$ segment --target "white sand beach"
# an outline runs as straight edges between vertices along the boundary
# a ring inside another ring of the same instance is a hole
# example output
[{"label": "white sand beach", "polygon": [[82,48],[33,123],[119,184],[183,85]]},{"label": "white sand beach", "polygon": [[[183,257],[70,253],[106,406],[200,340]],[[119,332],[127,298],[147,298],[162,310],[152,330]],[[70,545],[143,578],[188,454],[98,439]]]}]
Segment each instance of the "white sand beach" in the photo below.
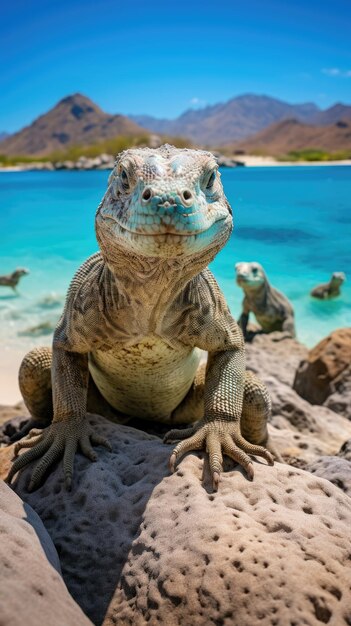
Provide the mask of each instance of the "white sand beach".
[{"label": "white sand beach", "polygon": [[0,405],[13,405],[21,400],[21,394],[18,385],[18,372],[20,364],[27,350],[24,346],[23,351],[18,350],[8,349],[1,347],[0,350]]},{"label": "white sand beach", "polygon": [[234,157],[248,167],[261,167],[268,166],[266,167],[279,166],[322,166],[351,165],[351,160],[327,161],[279,161],[272,157],[247,155],[239,155]]}]

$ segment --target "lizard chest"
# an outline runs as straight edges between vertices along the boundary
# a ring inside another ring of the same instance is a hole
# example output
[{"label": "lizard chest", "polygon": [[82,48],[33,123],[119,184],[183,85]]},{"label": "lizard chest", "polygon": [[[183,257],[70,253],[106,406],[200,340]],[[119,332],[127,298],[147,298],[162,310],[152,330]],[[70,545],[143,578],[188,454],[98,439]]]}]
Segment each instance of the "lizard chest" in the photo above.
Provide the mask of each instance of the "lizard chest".
[{"label": "lizard chest", "polygon": [[128,415],[150,419],[166,421],[172,412],[184,398],[192,385],[200,360],[200,350],[183,345],[172,346],[156,335],[150,335],[131,345],[117,345],[107,351],[97,350],[91,353],[89,357],[89,369],[93,379],[99,390],[109,404],[119,411]]}]

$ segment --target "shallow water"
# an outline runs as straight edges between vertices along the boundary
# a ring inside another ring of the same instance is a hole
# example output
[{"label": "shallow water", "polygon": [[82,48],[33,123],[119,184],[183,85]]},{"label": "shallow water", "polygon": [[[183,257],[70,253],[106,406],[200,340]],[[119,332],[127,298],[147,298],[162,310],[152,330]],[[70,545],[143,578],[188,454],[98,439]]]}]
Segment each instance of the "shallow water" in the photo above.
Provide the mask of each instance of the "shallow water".
[{"label": "shallow water", "polygon": [[[351,325],[351,274],[350,270],[351,216],[351,168],[347,166],[319,167],[296,167],[248,168],[226,169],[221,172],[225,191],[234,211],[235,229],[230,242],[214,261],[212,268],[235,316],[240,314],[242,292],[234,282],[234,264],[239,261],[258,261],[263,265],[273,285],[285,293],[294,305],[299,339],[311,346],[335,328]],[[9,288],[0,287],[0,343],[9,349],[51,343],[51,330],[60,314],[68,284],[79,264],[97,249],[94,230],[94,216],[96,208],[105,190],[108,175],[106,171],[60,172],[18,172],[0,173],[0,274],[7,273],[19,266],[30,268],[30,274],[21,280],[17,296]],[[344,271],[350,275],[339,298],[326,303],[310,299],[309,291],[316,284],[327,281],[332,271]]]}]

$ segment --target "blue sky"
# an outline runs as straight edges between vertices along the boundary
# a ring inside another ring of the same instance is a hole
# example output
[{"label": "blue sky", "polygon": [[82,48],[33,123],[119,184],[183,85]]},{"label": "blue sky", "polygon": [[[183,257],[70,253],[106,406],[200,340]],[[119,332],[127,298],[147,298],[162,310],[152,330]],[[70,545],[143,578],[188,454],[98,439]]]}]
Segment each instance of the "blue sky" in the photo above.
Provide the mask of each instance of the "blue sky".
[{"label": "blue sky", "polygon": [[191,106],[198,107],[226,100],[242,93],[263,93],[292,102],[313,101],[324,108],[338,101],[351,102],[351,0],[235,0],[219,2],[215,0],[180,0],[176,2],[128,0],[13,0],[2,7],[0,29],[0,130],[12,132],[24,126],[68,94],[78,92],[88,95],[105,110],[112,113],[145,113],[161,117],[175,117]]}]

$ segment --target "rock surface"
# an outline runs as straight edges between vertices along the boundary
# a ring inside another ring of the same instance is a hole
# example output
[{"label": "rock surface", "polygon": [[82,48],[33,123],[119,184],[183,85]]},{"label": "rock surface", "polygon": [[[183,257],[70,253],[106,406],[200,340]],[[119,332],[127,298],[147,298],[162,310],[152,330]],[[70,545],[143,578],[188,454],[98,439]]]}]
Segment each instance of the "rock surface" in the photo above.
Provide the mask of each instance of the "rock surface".
[{"label": "rock surface", "polygon": [[331,482],[349,496],[351,496],[351,462],[345,459],[335,456],[323,456],[307,466],[306,469],[312,473]]},{"label": "rock surface", "polygon": [[25,419],[29,416],[29,413],[23,402],[20,402],[13,406],[0,405],[0,427],[6,422],[13,419],[13,418],[18,417]]},{"label": "rock surface", "polygon": [[351,438],[344,442],[344,443],[341,447],[339,453],[338,451],[338,456],[345,459],[349,461],[351,461]]},{"label": "rock surface", "polygon": [[267,334],[257,334],[251,343],[246,343],[246,360],[247,368],[255,372],[259,377],[267,376],[274,378],[287,385],[292,386],[295,376],[296,370],[301,360],[306,359],[308,354],[308,348],[294,339],[284,337],[284,333],[277,333]]},{"label": "rock surface", "polygon": [[350,420],[351,420],[351,365],[343,371],[330,385],[331,393],[324,403],[327,407]]},{"label": "rock surface", "polygon": [[308,349],[293,339],[283,338],[283,333],[275,333],[276,339],[269,335],[257,334],[252,342],[246,345],[247,363],[247,368],[255,372],[266,385],[270,393],[272,401],[272,409],[271,424],[269,429],[273,442],[286,461],[295,463],[303,467],[323,455],[335,455],[343,443],[351,437],[350,422],[337,413],[324,406],[314,406],[302,398],[292,388],[296,370],[301,360],[307,357]]},{"label": "rock surface", "polygon": [[51,536],[59,553],[64,579],[72,595],[95,624],[141,626],[145,624],[194,625],[253,626],[256,622],[266,626],[320,626],[321,622],[341,626],[351,624],[351,599],[348,581],[351,576],[349,533],[351,521],[351,499],[327,481],[295,468],[280,464],[270,467],[255,461],[255,477],[252,483],[229,461],[218,492],[213,494],[209,484],[207,463],[204,468],[201,455],[187,455],[174,475],[168,475],[167,463],[170,450],[155,437],[125,426],[117,426],[97,416],[90,416],[90,423],[97,425],[100,433],[109,437],[113,447],[113,453],[98,448],[98,462],[92,463],[77,453],[73,489],[69,494],[64,490],[61,464],[49,475],[46,483],[36,492],[28,494],[26,490],[30,475],[30,467],[17,480],[16,489],[39,514]]},{"label": "rock surface", "polygon": [[71,597],[68,592],[60,574],[61,568],[56,550],[41,520],[29,505],[25,503],[6,485],[0,480],[0,588],[1,626],[36,626],[43,624],[54,626],[88,626],[92,624]]},{"label": "rock surface", "polygon": [[301,362],[297,370],[293,387],[303,398],[314,404],[323,404],[328,397],[334,390],[332,386],[333,381],[341,382],[344,372],[349,374],[349,368],[351,361],[351,328],[343,328],[335,331],[316,345],[313,349],[309,351],[307,358]]}]

